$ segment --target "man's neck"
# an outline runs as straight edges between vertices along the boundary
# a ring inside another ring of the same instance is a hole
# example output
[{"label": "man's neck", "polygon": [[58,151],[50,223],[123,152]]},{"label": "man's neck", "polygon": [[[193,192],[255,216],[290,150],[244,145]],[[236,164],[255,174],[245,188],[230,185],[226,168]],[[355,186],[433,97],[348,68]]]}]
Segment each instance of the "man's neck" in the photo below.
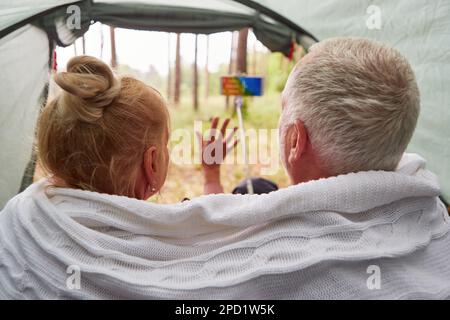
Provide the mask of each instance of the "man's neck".
[{"label": "man's neck", "polygon": [[292,184],[294,185],[302,183],[304,183],[312,181],[330,177],[330,176],[323,175],[313,176],[304,177],[301,179],[292,180]]},{"label": "man's neck", "polygon": [[305,168],[300,170],[292,175],[291,178],[292,184],[297,184],[330,177],[333,176],[326,171],[316,166],[310,166],[309,168]]}]

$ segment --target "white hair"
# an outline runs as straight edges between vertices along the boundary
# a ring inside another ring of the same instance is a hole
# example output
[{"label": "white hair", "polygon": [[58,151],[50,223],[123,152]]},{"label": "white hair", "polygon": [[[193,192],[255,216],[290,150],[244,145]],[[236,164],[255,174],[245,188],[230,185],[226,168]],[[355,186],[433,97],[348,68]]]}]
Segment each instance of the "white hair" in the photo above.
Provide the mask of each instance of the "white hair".
[{"label": "white hair", "polygon": [[284,127],[298,119],[303,122],[308,132],[313,149],[317,152],[320,161],[330,174],[336,175],[352,172],[374,170],[384,170],[391,171],[395,169],[411,138],[416,125],[420,107],[420,97],[414,74],[408,62],[398,51],[376,42],[360,38],[333,38],[314,45],[308,57],[297,65],[289,77],[283,95],[286,102],[281,121]]}]

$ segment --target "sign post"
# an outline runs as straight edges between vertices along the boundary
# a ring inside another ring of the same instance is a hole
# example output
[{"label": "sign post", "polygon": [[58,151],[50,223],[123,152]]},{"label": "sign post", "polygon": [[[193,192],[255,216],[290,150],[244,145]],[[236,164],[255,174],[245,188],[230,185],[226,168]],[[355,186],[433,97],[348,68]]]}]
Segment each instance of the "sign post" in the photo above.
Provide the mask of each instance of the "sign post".
[{"label": "sign post", "polygon": [[235,96],[235,105],[239,124],[241,139],[242,150],[244,159],[246,183],[248,194],[253,194],[254,191],[251,179],[250,165],[249,165],[246,142],[245,131],[242,113],[243,99],[244,96],[262,96],[263,88],[262,90],[263,77],[230,76],[221,77],[221,94],[228,96]]}]

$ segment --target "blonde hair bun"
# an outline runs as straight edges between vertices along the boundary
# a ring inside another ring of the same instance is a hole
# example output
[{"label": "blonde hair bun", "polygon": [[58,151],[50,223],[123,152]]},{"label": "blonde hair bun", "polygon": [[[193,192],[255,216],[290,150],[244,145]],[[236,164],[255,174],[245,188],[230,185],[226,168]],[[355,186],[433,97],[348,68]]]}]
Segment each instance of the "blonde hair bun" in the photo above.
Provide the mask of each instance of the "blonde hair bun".
[{"label": "blonde hair bun", "polygon": [[102,61],[93,57],[84,55],[72,58],[67,65],[67,71],[56,74],[54,78],[56,84],[64,90],[59,98],[62,99],[61,104],[65,106],[69,110],[64,110],[74,115],[76,119],[87,122],[93,123],[100,119],[103,115],[105,107],[109,106],[120,93],[120,82],[114,75],[110,67]]},{"label": "blonde hair bun", "polygon": [[56,74],[55,81],[63,89],[53,98],[48,100],[39,117],[37,133],[37,148],[39,161],[45,172],[58,178],[65,186],[104,193],[137,197],[136,186],[142,166],[143,154],[150,146],[157,146],[161,152],[158,156],[161,160],[168,159],[165,154],[169,128],[169,112],[161,95],[143,82],[131,77],[115,77],[111,69],[103,62],[93,57],[81,56],[70,60],[67,66],[67,72]]}]

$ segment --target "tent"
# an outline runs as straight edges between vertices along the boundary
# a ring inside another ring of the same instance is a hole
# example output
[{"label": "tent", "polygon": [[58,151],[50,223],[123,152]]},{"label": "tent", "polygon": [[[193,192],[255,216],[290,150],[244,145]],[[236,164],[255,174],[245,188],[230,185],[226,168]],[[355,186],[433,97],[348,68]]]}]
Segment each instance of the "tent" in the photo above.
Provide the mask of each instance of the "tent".
[{"label": "tent", "polygon": [[40,107],[45,99],[54,45],[68,46],[87,31],[92,23],[97,21],[113,26],[126,28],[175,32],[210,33],[251,27],[259,40],[270,49],[288,54],[293,40],[307,48],[316,41],[335,36],[360,36],[379,40],[398,49],[409,59],[416,74],[421,92],[422,108],[417,129],[408,150],[419,153],[427,159],[429,168],[439,175],[444,198],[450,199],[450,117],[449,106],[450,92],[445,85],[450,79],[450,0],[349,0],[345,1],[331,0],[314,1],[310,0],[194,0],[188,1],[174,0],[4,0],[0,4],[0,64],[1,68],[0,105],[0,164],[0,208],[19,191],[32,151],[35,126]]}]

